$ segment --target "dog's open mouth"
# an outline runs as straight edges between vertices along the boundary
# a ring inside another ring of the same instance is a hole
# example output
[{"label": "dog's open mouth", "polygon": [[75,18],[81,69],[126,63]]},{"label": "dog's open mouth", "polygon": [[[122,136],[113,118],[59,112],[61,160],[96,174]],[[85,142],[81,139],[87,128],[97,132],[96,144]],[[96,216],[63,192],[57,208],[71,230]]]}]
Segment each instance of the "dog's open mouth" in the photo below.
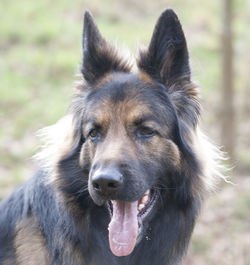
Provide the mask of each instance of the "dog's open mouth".
[{"label": "dog's open mouth", "polygon": [[109,225],[109,242],[111,250],[115,256],[126,256],[130,254],[133,250],[136,244],[137,238],[144,219],[151,211],[156,201],[156,192],[149,190],[147,190],[143,197],[139,200],[134,202],[112,201],[109,203],[111,210],[111,221]]}]

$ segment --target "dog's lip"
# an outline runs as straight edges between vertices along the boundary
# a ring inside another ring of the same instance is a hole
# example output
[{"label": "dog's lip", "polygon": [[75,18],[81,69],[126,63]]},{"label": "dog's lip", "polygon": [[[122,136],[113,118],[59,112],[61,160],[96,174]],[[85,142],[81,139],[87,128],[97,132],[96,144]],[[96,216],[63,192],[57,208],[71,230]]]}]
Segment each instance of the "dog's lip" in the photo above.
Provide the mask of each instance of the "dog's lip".
[{"label": "dog's lip", "polygon": [[139,228],[138,235],[136,243],[137,244],[140,242],[144,235],[143,231],[144,229],[145,221],[147,224],[146,220],[148,216],[149,217],[153,211],[153,210],[158,199],[159,195],[156,191],[151,189],[150,192],[150,200],[146,206],[143,210],[142,212],[139,212],[137,217],[138,219],[138,224]]},{"label": "dog's lip", "polygon": [[[147,190],[145,194],[147,194],[148,192],[148,200],[145,204],[144,202],[144,207],[140,210],[138,212],[138,219],[142,219],[141,220],[145,219],[147,215],[151,213],[151,211],[153,208],[155,204],[157,197],[158,197],[156,191],[152,189],[151,190]],[[145,195],[142,198],[142,199],[145,198]],[[139,206],[141,205],[139,202]]]}]

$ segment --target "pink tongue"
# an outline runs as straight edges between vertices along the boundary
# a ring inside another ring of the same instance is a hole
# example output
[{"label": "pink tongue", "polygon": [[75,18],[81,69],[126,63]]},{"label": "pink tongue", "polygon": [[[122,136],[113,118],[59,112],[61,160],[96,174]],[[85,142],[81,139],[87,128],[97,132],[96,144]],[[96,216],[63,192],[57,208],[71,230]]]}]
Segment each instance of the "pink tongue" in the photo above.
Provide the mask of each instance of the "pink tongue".
[{"label": "pink tongue", "polygon": [[113,207],[113,215],[111,221],[109,225],[109,242],[111,250],[115,256],[126,256],[130,254],[133,250],[135,246],[138,232],[137,210],[137,206],[138,202],[131,202],[133,203],[118,201],[112,201]]}]

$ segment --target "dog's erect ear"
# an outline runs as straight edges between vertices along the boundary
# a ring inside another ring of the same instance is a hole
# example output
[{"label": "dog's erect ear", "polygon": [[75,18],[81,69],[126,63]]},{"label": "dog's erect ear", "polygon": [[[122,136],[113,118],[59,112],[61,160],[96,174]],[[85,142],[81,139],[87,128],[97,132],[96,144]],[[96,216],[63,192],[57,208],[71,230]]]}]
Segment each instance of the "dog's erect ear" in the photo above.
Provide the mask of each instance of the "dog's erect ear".
[{"label": "dog's erect ear", "polygon": [[129,72],[131,67],[127,61],[121,59],[117,54],[116,49],[107,42],[101,35],[95,23],[91,14],[87,10],[84,17],[83,38],[82,44],[83,46],[83,58],[81,71],[86,81],[92,84],[102,77],[106,74],[113,71]]},{"label": "dog's erect ear", "polygon": [[173,10],[169,9],[164,11],[158,20],[149,46],[147,50],[141,52],[138,61],[138,66],[140,70],[146,72],[150,77],[164,85],[177,111],[178,116],[186,123],[188,123],[193,126],[196,126],[200,111],[200,104],[199,104],[197,87],[190,81],[190,71],[188,51],[184,34],[180,23],[177,16]]},{"label": "dog's erect ear", "polygon": [[138,61],[138,65],[139,69],[143,70],[148,74],[154,79],[166,85],[170,85],[180,78],[185,76],[188,80],[190,78],[190,74],[189,59],[187,47],[185,37],[181,25],[176,14],[170,9],[166,9],[161,15],[155,27],[151,41],[149,46],[147,50],[140,53],[140,57]]}]

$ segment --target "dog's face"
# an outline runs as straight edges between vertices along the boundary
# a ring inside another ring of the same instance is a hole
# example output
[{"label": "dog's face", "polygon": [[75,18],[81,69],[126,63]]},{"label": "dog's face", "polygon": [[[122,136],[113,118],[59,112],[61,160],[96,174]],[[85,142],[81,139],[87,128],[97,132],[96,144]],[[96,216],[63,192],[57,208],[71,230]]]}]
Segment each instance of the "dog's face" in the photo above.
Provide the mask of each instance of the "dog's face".
[{"label": "dog's face", "polygon": [[78,128],[78,133],[83,141],[78,141],[77,152],[73,153],[77,158],[79,169],[74,183],[78,183],[75,193],[81,191],[83,181],[78,179],[86,177],[88,181],[88,191],[94,203],[98,205],[106,205],[111,215],[111,221],[109,225],[109,239],[112,252],[118,256],[125,256],[131,253],[143,234],[143,228],[154,217],[155,211],[163,200],[172,201],[184,209],[192,197],[192,175],[196,175],[199,167],[192,151],[185,138],[185,129],[195,127],[199,110],[195,91],[190,85],[190,74],[187,49],[184,35],[177,17],[172,10],[166,10],[159,19],[147,51],[141,52],[138,62],[139,71],[131,74],[129,63],[119,58],[116,52],[101,36],[89,13],[85,13],[85,19],[83,37],[83,58],[82,73],[86,81],[79,98],[75,102],[75,117]]},{"label": "dog's face", "polygon": [[[140,200],[146,192],[159,183],[161,175],[167,171],[180,166],[180,152],[176,142],[178,137],[177,118],[173,107],[165,91],[164,87],[156,83],[145,81],[143,76],[131,74],[111,74],[106,82],[100,87],[89,94],[86,101],[86,112],[84,116],[82,127],[82,132],[86,141],[82,148],[83,160],[82,158],[83,168],[85,163],[89,163],[91,166],[89,176],[89,192],[94,201],[98,204],[102,204],[108,200],[114,200],[131,202]],[[89,154],[89,162],[87,162],[84,154]],[[139,203],[137,207],[141,207]]]},{"label": "dog's face", "polygon": [[[91,165],[89,175],[88,187],[90,195],[96,204],[101,205],[108,201],[112,210],[112,221],[109,227],[110,231],[110,245],[113,252],[120,256],[129,254],[133,250],[137,237],[137,229],[141,234],[142,223],[149,219],[158,199],[157,188],[169,186],[167,175],[180,168],[180,151],[178,145],[178,124],[175,111],[165,91],[165,87],[141,75],[117,73],[109,76],[102,85],[90,93],[86,100],[86,110],[82,126],[85,143],[82,148],[82,167],[87,163]],[[88,162],[84,154],[89,154]],[[120,228],[121,224],[125,227]]]}]

